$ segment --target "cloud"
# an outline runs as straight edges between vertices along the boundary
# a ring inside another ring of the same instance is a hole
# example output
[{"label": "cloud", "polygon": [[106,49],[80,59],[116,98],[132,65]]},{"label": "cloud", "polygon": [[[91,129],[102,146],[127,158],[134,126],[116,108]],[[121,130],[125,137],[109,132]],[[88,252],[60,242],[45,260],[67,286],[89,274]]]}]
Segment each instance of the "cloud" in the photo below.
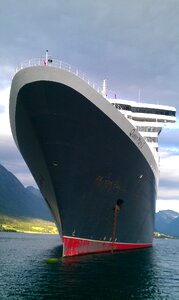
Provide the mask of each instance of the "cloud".
[{"label": "cloud", "polygon": [[160,171],[161,173],[160,178],[163,179],[167,179],[171,181],[178,181],[179,183],[179,152],[178,148],[172,148],[169,150],[168,148],[167,151],[160,152]]},{"label": "cloud", "polygon": [[0,114],[3,113],[4,113],[5,109],[3,105],[0,105]]},{"label": "cloud", "polygon": [[175,211],[179,213],[179,200],[172,200],[168,201],[164,200],[157,200],[156,203],[156,212],[160,211],[161,210],[169,210],[167,209]]},{"label": "cloud", "polygon": [[162,148],[162,150],[160,153],[160,178],[158,195],[158,199],[163,200],[179,200],[179,150],[176,146],[175,148]]},{"label": "cloud", "polygon": [[90,1],[76,0],[62,1],[54,0],[50,1],[44,0],[28,1],[18,0],[14,9],[9,9],[14,2],[10,0],[6,0],[1,4],[0,21],[1,46],[0,53],[3,62],[10,67],[14,67],[26,59],[42,55],[47,47],[53,56],[66,61],[92,76],[96,80],[101,82],[103,78],[108,78],[109,88],[113,90],[123,98],[136,99],[140,88],[142,97],[145,101],[166,103],[170,102],[178,107],[179,89],[178,83],[179,79],[178,58],[179,45],[178,24],[179,4],[178,0],[169,1],[165,0],[147,0],[119,1],[113,0],[109,1],[105,0]]},{"label": "cloud", "polygon": [[164,147],[165,148],[168,154],[169,152],[171,155],[171,151],[173,155],[177,153],[179,148],[179,134],[178,121],[175,126],[175,124],[173,124],[173,129],[171,125],[171,127],[166,129],[165,127],[159,137],[159,146],[160,152],[162,152]]},{"label": "cloud", "polygon": [[1,61],[0,74],[0,88],[1,90],[6,89],[9,85],[10,87],[10,83],[15,72],[15,68],[9,65],[3,65]]},{"label": "cloud", "polygon": [[165,186],[161,186],[159,187],[158,198],[156,199],[161,200],[178,200],[178,205],[179,203],[179,187],[178,189],[179,184],[177,184],[173,186],[171,185],[169,181],[166,181],[166,185]]},{"label": "cloud", "polygon": [[[3,135],[10,134],[11,130],[10,131],[9,114],[9,99],[10,89],[9,87],[2,90],[0,90],[0,110],[1,110],[0,117],[0,135],[3,134]],[[2,111],[1,109],[2,108]]]}]

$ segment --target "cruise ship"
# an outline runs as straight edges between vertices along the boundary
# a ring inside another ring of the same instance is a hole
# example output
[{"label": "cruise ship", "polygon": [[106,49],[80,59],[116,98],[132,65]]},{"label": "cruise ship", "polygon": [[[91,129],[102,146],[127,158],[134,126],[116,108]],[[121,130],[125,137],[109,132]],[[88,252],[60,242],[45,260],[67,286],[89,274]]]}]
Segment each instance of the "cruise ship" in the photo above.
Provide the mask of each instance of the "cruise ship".
[{"label": "cruise ship", "polygon": [[176,120],[176,111],[175,107],[124,100],[107,96],[105,80],[101,90],[77,70],[65,63],[51,58],[47,52],[45,58],[26,61],[18,68],[12,82],[10,97],[10,120],[12,133],[17,146],[29,168],[53,216],[62,239],[63,247],[63,256],[69,256],[93,253],[128,250],[152,246],[154,225],[155,207],[159,173],[158,137],[163,127]]}]

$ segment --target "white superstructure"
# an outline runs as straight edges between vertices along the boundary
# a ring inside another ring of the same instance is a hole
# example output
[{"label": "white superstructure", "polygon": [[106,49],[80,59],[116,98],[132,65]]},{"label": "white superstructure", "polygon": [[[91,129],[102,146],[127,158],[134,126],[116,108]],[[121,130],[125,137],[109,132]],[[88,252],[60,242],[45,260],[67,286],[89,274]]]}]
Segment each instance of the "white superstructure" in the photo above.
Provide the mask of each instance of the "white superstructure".
[{"label": "white superstructure", "polygon": [[157,161],[158,159],[158,137],[163,127],[165,127],[168,123],[172,123],[176,122],[176,110],[174,107],[155,104],[150,104],[139,102],[132,101],[121,99],[117,99],[107,98],[108,101],[116,107],[116,109],[120,111],[132,124],[139,132],[142,135],[154,154]]}]

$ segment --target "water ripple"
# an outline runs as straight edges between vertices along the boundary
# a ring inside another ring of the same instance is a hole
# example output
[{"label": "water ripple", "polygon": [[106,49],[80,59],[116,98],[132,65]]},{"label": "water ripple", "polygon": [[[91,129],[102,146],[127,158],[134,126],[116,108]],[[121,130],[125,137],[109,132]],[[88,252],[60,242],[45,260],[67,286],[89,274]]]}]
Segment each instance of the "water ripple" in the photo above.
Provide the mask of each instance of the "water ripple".
[{"label": "water ripple", "polygon": [[65,258],[61,258],[62,249],[59,237],[50,235],[33,235],[10,233],[0,233],[0,299],[16,300],[21,299],[25,300],[58,299],[131,299],[137,300],[144,299],[172,299],[176,300],[179,299],[179,240],[155,240],[155,244],[153,248],[145,249],[138,251],[124,252],[112,254],[100,254]]}]

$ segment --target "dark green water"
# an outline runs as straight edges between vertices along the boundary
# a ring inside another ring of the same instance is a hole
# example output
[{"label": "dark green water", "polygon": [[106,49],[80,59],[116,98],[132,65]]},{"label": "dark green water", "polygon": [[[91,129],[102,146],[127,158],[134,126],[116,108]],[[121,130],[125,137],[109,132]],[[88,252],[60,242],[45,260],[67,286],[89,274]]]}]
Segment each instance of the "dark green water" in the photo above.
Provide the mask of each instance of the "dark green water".
[{"label": "dark green water", "polygon": [[60,258],[61,247],[59,247],[60,241],[59,236],[8,233],[0,233],[0,300],[9,299],[11,300],[22,299],[119,299],[123,300],[128,299],[179,299],[179,240],[155,240],[154,247],[144,250],[129,252],[123,252],[116,254],[102,254],[83,256],[64,259]]}]

